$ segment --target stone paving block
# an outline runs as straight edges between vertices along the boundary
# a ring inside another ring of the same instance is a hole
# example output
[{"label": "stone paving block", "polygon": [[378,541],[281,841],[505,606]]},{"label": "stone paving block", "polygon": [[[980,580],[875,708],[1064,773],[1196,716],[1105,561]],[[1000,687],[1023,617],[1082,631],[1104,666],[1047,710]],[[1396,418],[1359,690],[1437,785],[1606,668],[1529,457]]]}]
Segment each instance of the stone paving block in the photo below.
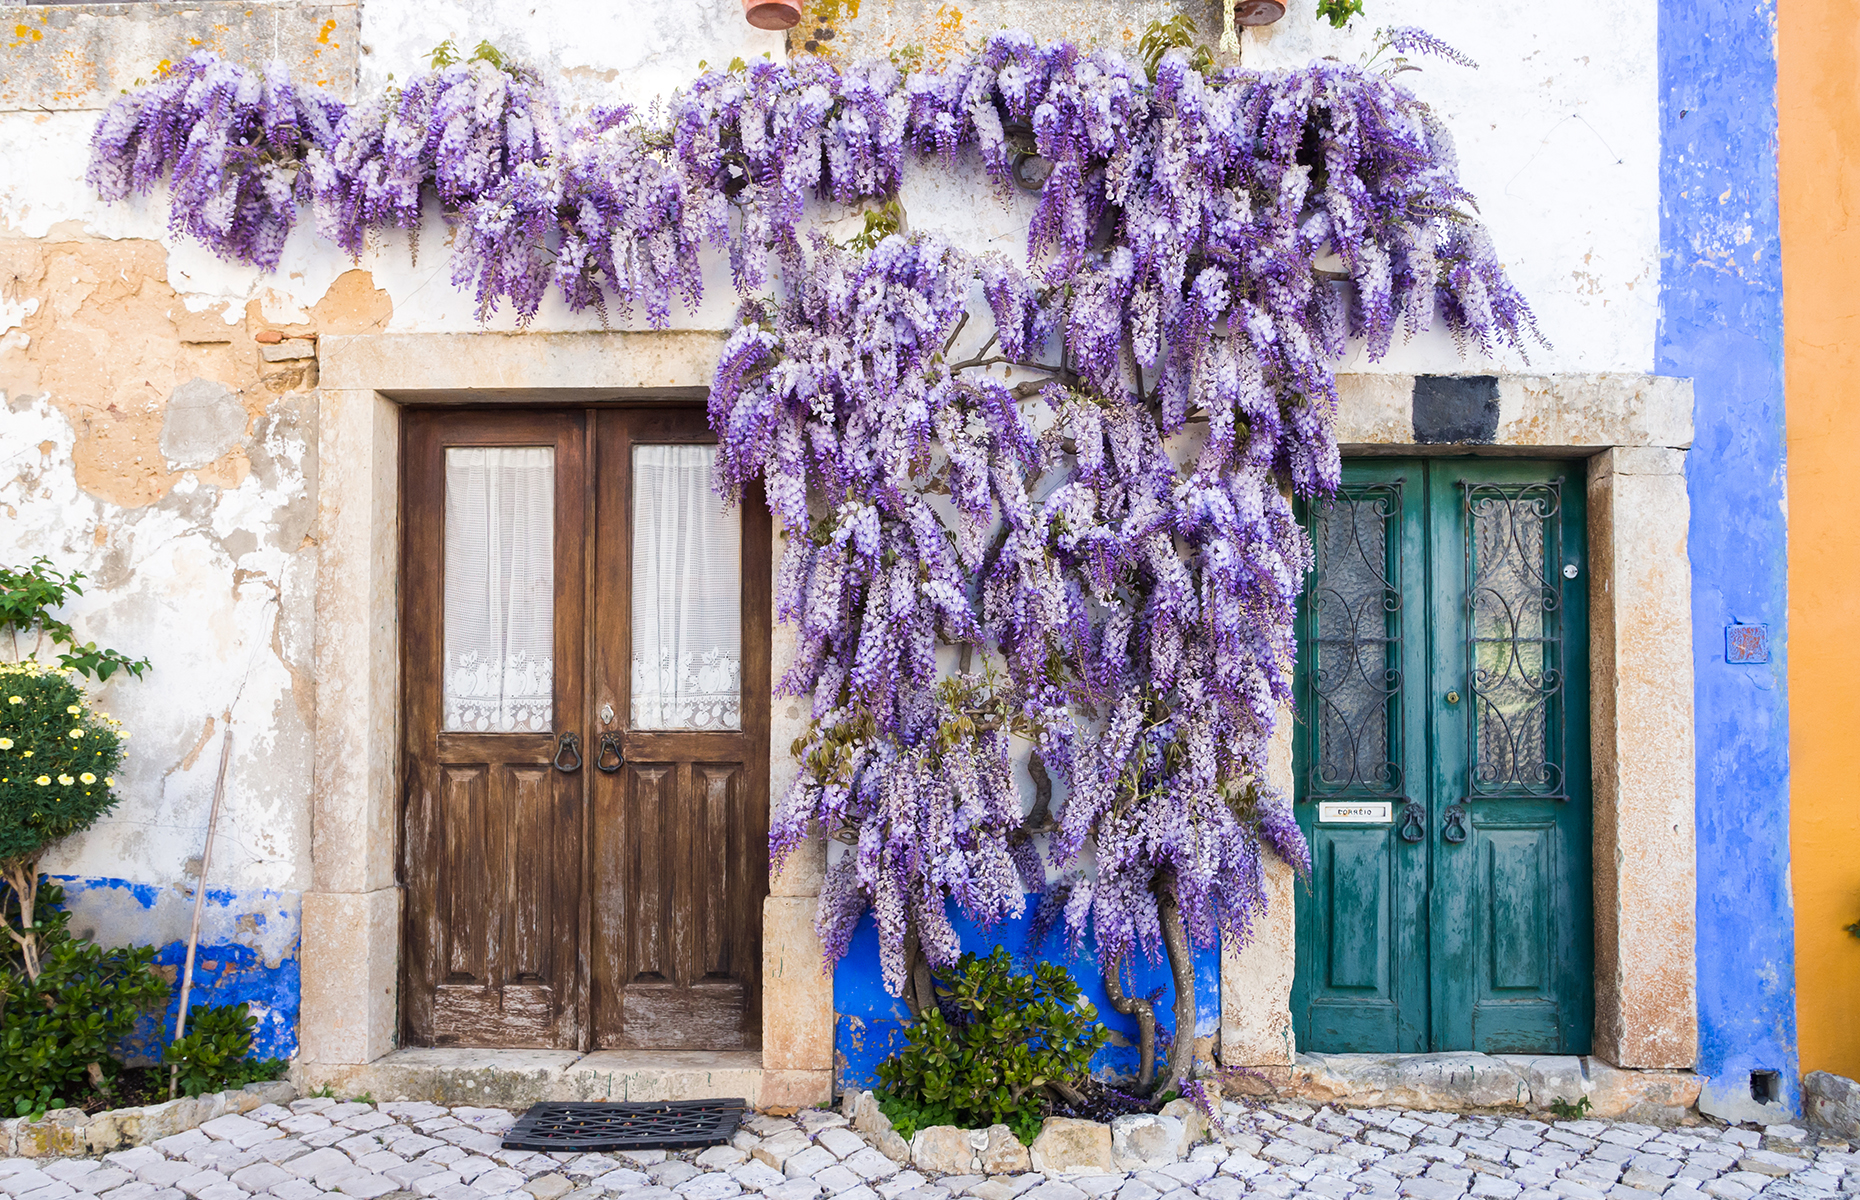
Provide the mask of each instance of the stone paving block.
[{"label": "stone paving block", "polygon": [[451,1184],[431,1194],[433,1200],[484,1200],[485,1194],[467,1184],[461,1183]]},{"label": "stone paving block", "polygon": [[289,1117],[277,1123],[277,1128],[293,1134],[308,1134],[331,1128],[333,1123],[318,1113],[301,1113]]},{"label": "stone paving block", "polygon": [[179,1180],[197,1173],[198,1168],[191,1164],[164,1159],[139,1169],[136,1174],[139,1180],[157,1188],[172,1188]]},{"label": "stone paving block", "polygon": [[843,1159],[866,1147],[865,1139],[851,1128],[841,1127],[829,1127],[821,1130],[816,1136],[815,1143],[831,1151],[836,1158]]},{"label": "stone paving block", "polygon": [[98,1195],[131,1182],[134,1177],[132,1172],[116,1167],[105,1167],[94,1163],[89,1165],[101,1168],[89,1172],[71,1181],[78,1191],[91,1195]]},{"label": "stone paving block", "polygon": [[118,1167],[133,1174],[145,1166],[165,1160],[162,1154],[152,1146],[138,1146],[104,1155],[103,1161],[106,1165]]},{"label": "stone paving block", "polygon": [[187,1176],[177,1181],[173,1185],[189,1197],[199,1200],[200,1194],[208,1188],[228,1181],[225,1175],[217,1171],[197,1169]]},{"label": "stone paving block", "polygon": [[1206,1200],[1240,1200],[1247,1192],[1246,1185],[1233,1176],[1217,1176],[1200,1185],[1196,1190],[1197,1195]]},{"label": "stone paving block", "polygon": [[198,1127],[200,1132],[213,1139],[230,1141],[241,1135],[256,1132],[267,1127],[242,1115],[228,1113],[203,1123]]},{"label": "stone paving block", "polygon": [[951,1194],[949,1190],[939,1185],[926,1184],[899,1194],[894,1200],[947,1200]]},{"label": "stone paving block", "polygon": [[384,1177],[374,1173],[360,1172],[338,1181],[334,1189],[357,1200],[371,1200],[397,1190],[397,1185]]},{"label": "stone paving block", "polygon": [[376,1111],[370,1111],[342,1119],[336,1123],[346,1128],[359,1132],[369,1132],[395,1124],[394,1119],[386,1114]]},{"label": "stone paving block", "polygon": [[1406,1180],[1401,1188],[1401,1195],[1414,1198],[1414,1200],[1455,1200],[1464,1194],[1463,1190],[1451,1184],[1421,1176]]},{"label": "stone paving block", "polygon": [[297,1157],[309,1152],[311,1148],[298,1139],[290,1137],[286,1137],[273,1141],[264,1142],[253,1148],[251,1152],[257,1159],[275,1164]]},{"label": "stone paving block", "polygon": [[[694,1160],[697,1165],[709,1170],[726,1170],[744,1163],[750,1158],[747,1152],[730,1145],[710,1146],[698,1154]],[[854,1135],[862,1147],[865,1142]],[[834,1129],[834,1133],[848,1132]]]},{"label": "stone paving block", "polygon": [[[558,1172],[549,1172],[530,1180],[521,1190],[538,1200],[559,1200],[575,1189],[574,1185],[567,1176]],[[482,1182],[474,1181],[475,1186],[484,1187]]]},{"label": "stone paving block", "polygon": [[356,1165],[372,1173],[383,1174],[390,1168],[405,1165],[409,1160],[391,1151],[378,1149],[370,1153],[363,1154],[356,1157]]},{"label": "stone paving block", "polygon": [[68,1184],[53,1181],[42,1187],[22,1194],[19,1200],[67,1200],[80,1194]]},{"label": "stone paving block", "polygon": [[1522,1186],[1514,1181],[1481,1174],[1472,1179],[1471,1194],[1480,1197],[1488,1197],[1494,1200],[1515,1200],[1523,1190]]},{"label": "stone paving block", "polygon": [[224,1182],[211,1185],[201,1190],[196,1200],[246,1200],[249,1194],[243,1189],[229,1180]]},{"label": "stone paving block", "polygon": [[860,1176],[841,1164],[835,1163],[825,1168],[814,1172],[810,1176],[820,1187],[824,1195],[833,1196],[858,1186],[863,1182]]},{"label": "stone paving block", "polygon": [[267,1192],[272,1188],[296,1177],[278,1166],[268,1163],[259,1163],[242,1168],[231,1176],[233,1182],[249,1192],[258,1193]]},{"label": "stone paving block", "polygon": [[784,1183],[763,1193],[771,1200],[813,1200],[820,1194],[820,1187],[810,1178],[803,1177],[788,1180]]},{"label": "stone paving block", "polygon": [[481,1192],[491,1193],[522,1189],[526,1177],[510,1168],[494,1167],[467,1181],[470,1185]]},{"label": "stone paving block", "polygon": [[180,1157],[190,1150],[210,1145],[212,1139],[198,1129],[192,1129],[160,1139],[153,1143],[153,1147],[168,1157]]},{"label": "stone paving block", "polygon": [[676,1186],[673,1190],[685,1200],[725,1200],[742,1195],[743,1186],[724,1172],[712,1172],[699,1175]]},{"label": "stone paving block", "polygon": [[913,1170],[905,1170],[882,1181],[874,1186],[882,1200],[894,1200],[904,1193],[926,1185],[928,1181],[921,1173]]},{"label": "stone paving block", "polygon": [[387,1168],[379,1173],[395,1182],[404,1190],[409,1188],[416,1180],[447,1172],[440,1164],[420,1161],[414,1161]]},{"label": "stone paving block", "polygon": [[294,1177],[271,1188],[268,1194],[278,1200],[317,1200],[326,1194],[309,1181]]},{"label": "stone paving block", "polygon": [[[680,1184],[694,1177],[700,1173],[696,1167],[679,1160],[672,1160],[649,1167],[646,1172],[650,1180],[657,1185],[674,1189]],[[826,1156],[831,1162],[831,1154]]]},{"label": "stone paving block", "polygon": [[1175,1181],[1178,1185],[1192,1189],[1214,1177],[1218,1169],[1217,1165],[1204,1162],[1179,1162],[1161,1167],[1157,1173]]},{"label": "stone paving block", "polygon": [[1027,1200],[1085,1200],[1086,1195],[1082,1190],[1062,1181],[1054,1180],[1029,1189],[1024,1194]]},{"label": "stone paving block", "polygon": [[101,1194],[102,1200],[151,1200],[158,1190],[152,1185],[135,1179],[116,1188]]},{"label": "stone paving block", "polygon": [[825,1147],[811,1146],[789,1156],[781,1164],[781,1168],[790,1179],[813,1176],[836,1163],[837,1159]]},{"label": "stone paving block", "polygon": [[842,1165],[855,1173],[864,1181],[869,1183],[891,1177],[902,1170],[902,1166],[871,1147],[863,1147],[842,1161]]},{"label": "stone paving block", "polygon": [[[782,1172],[759,1160],[753,1160],[731,1170],[730,1174],[745,1188],[757,1191],[768,1191],[781,1185],[787,1178]],[[605,1182],[605,1177],[598,1181],[602,1186],[613,1187]]]},{"label": "stone paving block", "polygon": [[460,1177],[454,1171],[442,1171],[437,1174],[422,1177],[413,1181],[410,1190],[419,1195],[430,1197],[450,1187],[462,1184]]}]

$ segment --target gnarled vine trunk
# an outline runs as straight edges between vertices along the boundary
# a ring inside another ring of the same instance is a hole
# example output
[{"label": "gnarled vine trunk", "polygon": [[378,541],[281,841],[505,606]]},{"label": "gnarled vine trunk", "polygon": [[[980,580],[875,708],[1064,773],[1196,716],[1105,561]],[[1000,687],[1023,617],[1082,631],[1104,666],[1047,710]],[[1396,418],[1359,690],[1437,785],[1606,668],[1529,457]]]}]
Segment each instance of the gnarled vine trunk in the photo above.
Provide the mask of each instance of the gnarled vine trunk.
[{"label": "gnarled vine trunk", "polygon": [[6,933],[19,947],[29,981],[36,982],[41,972],[38,938],[35,929],[35,905],[38,876],[36,859],[12,859],[0,864],[0,876],[14,892],[18,900],[20,915],[19,929],[6,926]]}]

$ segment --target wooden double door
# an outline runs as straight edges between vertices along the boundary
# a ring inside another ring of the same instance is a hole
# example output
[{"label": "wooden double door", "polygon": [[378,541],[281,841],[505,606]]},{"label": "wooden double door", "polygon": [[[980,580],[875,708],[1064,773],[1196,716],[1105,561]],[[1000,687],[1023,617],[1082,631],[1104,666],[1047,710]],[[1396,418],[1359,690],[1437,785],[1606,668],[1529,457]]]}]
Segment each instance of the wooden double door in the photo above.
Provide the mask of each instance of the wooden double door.
[{"label": "wooden double door", "polygon": [[1307,514],[1317,560],[1301,606],[1295,809],[1314,856],[1309,889],[1299,893],[1293,1011],[1298,1047],[1313,1052],[1588,1053],[1593,1008],[1591,839],[1584,475],[1581,463],[1485,459],[1347,460],[1337,498]]},{"label": "wooden double door", "polygon": [[769,521],[759,495],[728,508],[709,489],[715,447],[699,407],[565,410],[411,409],[404,422],[402,581],[404,780],[402,876],[407,893],[402,1014],[409,1044],[563,1048],[734,1049],[760,1046],[761,904],[767,889],[769,642]]}]

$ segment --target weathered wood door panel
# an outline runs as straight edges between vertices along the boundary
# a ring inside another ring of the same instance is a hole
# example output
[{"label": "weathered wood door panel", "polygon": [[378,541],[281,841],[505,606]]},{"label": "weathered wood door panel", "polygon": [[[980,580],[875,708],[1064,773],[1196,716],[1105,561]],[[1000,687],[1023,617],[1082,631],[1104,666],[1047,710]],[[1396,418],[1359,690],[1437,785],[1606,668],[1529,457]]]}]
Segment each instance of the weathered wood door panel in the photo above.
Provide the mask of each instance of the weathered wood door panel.
[{"label": "weathered wood door panel", "polygon": [[1310,514],[1318,563],[1300,612],[1298,814],[1315,852],[1310,890],[1299,897],[1294,1017],[1299,1048],[1325,1052],[1587,1052],[1592,1016],[1584,493],[1580,465],[1446,459],[1351,461],[1337,502]]},{"label": "weathered wood door panel", "polygon": [[[697,410],[606,410],[561,413],[419,412],[408,416],[405,444],[404,594],[406,800],[402,871],[408,892],[404,1011],[408,1041],[417,1044],[724,1049],[760,1045],[760,905],[766,892],[769,558],[768,517],[758,495],[728,520],[708,491],[708,434]],[[635,588],[635,445],[652,471],[643,579],[654,595]],[[665,669],[647,677],[633,655],[634,623],[645,622]],[[643,714],[634,702],[636,676],[650,694]],[[715,542],[725,524],[735,541]]]},{"label": "weathered wood door panel", "polygon": [[[711,438],[698,411],[627,412],[622,419],[604,419],[597,438],[601,462],[594,688],[600,768],[592,780],[596,838],[591,969],[595,1035],[601,1044],[620,1047],[735,1048],[760,1046],[760,906],[767,889],[767,791],[768,727],[769,517],[758,495],[728,514],[688,484],[698,471],[708,479]],[[692,634],[699,662],[669,661],[664,644],[655,657],[646,645],[704,596],[740,630],[740,683],[720,702],[701,677],[729,678],[728,653],[704,648],[704,632]],[[660,686],[670,673],[695,690],[675,693]]]},{"label": "weathered wood door panel", "polygon": [[410,413],[405,440],[403,637],[405,650],[406,805],[403,874],[408,894],[405,1009],[409,1038],[422,1044],[575,1046],[583,1024],[577,977],[581,938],[582,814],[580,774],[556,768],[559,733],[575,730],[585,691],[585,442],[580,414],[448,413]]}]

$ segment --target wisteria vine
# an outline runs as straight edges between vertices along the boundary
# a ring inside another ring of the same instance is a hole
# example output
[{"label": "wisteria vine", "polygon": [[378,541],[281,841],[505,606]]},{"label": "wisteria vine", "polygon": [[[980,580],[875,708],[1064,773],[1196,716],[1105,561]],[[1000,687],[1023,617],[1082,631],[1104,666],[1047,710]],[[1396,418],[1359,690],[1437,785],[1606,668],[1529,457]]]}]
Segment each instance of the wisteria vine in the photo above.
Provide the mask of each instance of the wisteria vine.
[{"label": "wisteria vine", "polygon": [[[923,971],[959,957],[949,903],[984,925],[1023,912],[1028,893],[1097,955],[1120,1009],[1122,969],[1138,951],[1176,965],[1177,1030],[1194,1018],[1189,946],[1248,936],[1265,903],[1262,846],[1303,869],[1309,858],[1286,797],[1265,782],[1266,746],[1290,688],[1293,610],[1311,552],[1291,507],[1338,486],[1334,366],[1354,337],[1374,356],[1438,318],[1464,344],[1521,346],[1536,330],[1461,185],[1448,131],[1391,73],[1329,61],[1281,72],[1199,70],[1178,50],[1145,69],[1118,56],[1004,33],[945,69],[905,73],[895,63],[760,62],[702,75],[653,119],[619,106],[566,115],[541,76],[491,60],[446,64],[348,109],[294,87],[278,68],[257,75],[200,53],[109,109],[95,137],[91,182],[110,199],[170,184],[172,227],[237,260],[275,268],[301,202],[314,207],[317,232],[356,256],[382,231],[416,229],[432,201],[455,227],[453,275],[487,317],[507,302],[526,323],[553,290],[574,310],[643,315],[655,327],[702,299],[701,252],[722,251],[744,302],[709,398],[721,490],[733,498],[760,481],[786,540],[776,611],[800,633],[781,691],[813,698],[799,775],[773,822],[777,862],[821,829],[850,844],[826,877],[817,923],[831,963],[868,907],[876,914],[886,986],[922,1005],[933,997]],[[1002,191],[1033,187],[1025,257],[975,256],[928,232],[890,235],[860,252],[809,232],[810,205],[892,201],[915,162],[971,156]],[[1145,1086],[1186,1078],[1191,1036],[1175,1037],[1168,1071]],[[1015,776],[1019,738],[1038,799],[1029,817]],[[1395,31],[1394,50],[1444,50],[1419,31]],[[1051,888],[1035,835],[1045,835],[1063,882]]]}]

